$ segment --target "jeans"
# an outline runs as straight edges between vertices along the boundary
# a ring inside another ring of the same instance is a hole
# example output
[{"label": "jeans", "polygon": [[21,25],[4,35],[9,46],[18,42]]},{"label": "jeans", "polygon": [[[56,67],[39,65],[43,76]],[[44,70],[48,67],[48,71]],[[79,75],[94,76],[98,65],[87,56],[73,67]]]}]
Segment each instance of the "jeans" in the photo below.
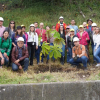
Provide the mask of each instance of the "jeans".
[{"label": "jeans", "polygon": [[[43,43],[42,41],[41,44],[41,46],[38,46],[38,50],[37,48],[36,53],[37,63],[39,63],[40,55],[41,50],[43,49],[41,47]],[[42,54],[42,57],[41,62],[43,62],[44,54]]]},{"label": "jeans", "polygon": [[87,63],[88,59],[86,56],[82,56],[81,58],[78,58],[75,62],[73,58],[72,57],[69,61],[70,64],[75,65],[79,65],[77,64],[82,63],[85,68],[87,67]]},{"label": "jeans", "polygon": [[[24,69],[24,71],[28,70],[29,62],[29,58],[26,58],[18,63],[22,64],[21,65],[21,66],[24,65],[23,71]],[[14,63],[12,63],[12,69],[13,71],[17,71],[19,68],[19,66]]]},{"label": "jeans", "polygon": [[97,63],[100,63],[100,46],[98,47],[96,51],[95,50],[96,45],[94,45],[94,58],[96,59]]},{"label": "jeans", "polygon": [[96,61],[95,57],[94,56],[94,44],[91,44],[93,56],[93,60]]},{"label": "jeans", "polygon": [[68,47],[67,58],[67,63],[69,63],[69,61],[72,57],[72,48]]},{"label": "jeans", "polygon": [[62,44],[62,50],[61,54],[64,58],[65,54],[65,46],[66,45]]},{"label": "jeans", "polygon": [[[47,56],[47,60],[49,60],[49,53]],[[50,43],[50,46],[53,46],[53,43]],[[54,55],[53,58],[52,56],[53,60],[55,60]]]},{"label": "jeans", "polygon": [[[4,58],[4,54],[2,54],[2,55],[4,59],[4,65],[8,66],[9,61],[5,56]],[[0,66],[2,66],[1,64]]]}]

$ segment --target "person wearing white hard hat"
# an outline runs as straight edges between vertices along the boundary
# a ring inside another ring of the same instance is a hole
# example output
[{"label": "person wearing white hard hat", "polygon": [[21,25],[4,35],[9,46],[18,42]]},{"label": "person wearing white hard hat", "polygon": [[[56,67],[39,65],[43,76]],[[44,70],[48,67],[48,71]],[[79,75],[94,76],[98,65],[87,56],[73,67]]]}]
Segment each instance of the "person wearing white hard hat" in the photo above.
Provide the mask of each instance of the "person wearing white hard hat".
[{"label": "person wearing white hard hat", "polygon": [[59,21],[56,25],[56,29],[59,33],[60,26],[63,26],[64,28],[65,34],[66,32],[66,28],[67,26],[65,22],[64,24],[64,18],[65,17],[61,16],[59,17]]},{"label": "person wearing white hard hat", "polygon": [[19,37],[17,40],[17,46],[14,47],[12,51],[12,70],[14,71],[18,71],[19,68],[21,71],[22,67],[24,71],[27,71],[28,70],[29,62],[29,56],[27,48],[24,44],[24,38],[23,37]]},{"label": "person wearing white hard hat", "polygon": [[70,29],[74,29],[74,34],[76,35],[78,31],[78,26],[75,25],[75,20],[71,20],[71,25],[69,25]]},{"label": "person wearing white hard hat", "polygon": [[0,37],[4,36],[3,35],[3,31],[4,33],[5,27],[3,25],[4,20],[1,16],[0,18]]},{"label": "person wearing white hard hat", "polygon": [[[40,39],[39,44],[37,51],[36,52],[37,58],[36,56],[37,60],[37,64],[39,64],[40,54],[42,48],[41,47],[43,43],[43,42],[47,42],[46,30],[42,28],[45,26],[43,25],[45,24],[41,22],[39,26],[41,27],[36,30],[36,31],[38,35],[38,37],[41,37],[41,41]],[[42,57],[41,61],[43,64],[43,60],[44,56],[42,53]]]},{"label": "person wearing white hard hat", "polygon": [[27,42],[29,55],[30,57],[30,65],[33,65],[33,56],[35,52],[35,49],[38,49],[38,36],[36,32],[35,31],[35,26],[36,25],[32,24],[30,26],[29,32],[27,32],[28,36],[28,41]]},{"label": "person wearing white hard hat", "polygon": [[[92,31],[90,35],[91,46],[92,48],[92,52],[94,52],[94,45],[93,36],[95,33],[97,26],[97,24],[96,23],[92,23]],[[94,63],[95,64],[96,59],[94,57],[93,55]]]},{"label": "person wearing white hard hat", "polygon": [[79,43],[79,38],[78,37],[74,37],[73,41],[75,46],[72,48],[72,57],[69,61],[70,64],[75,65],[80,67],[79,64],[80,63],[82,63],[84,67],[84,69],[87,69],[87,66],[88,56],[86,52],[85,46],[80,44]]},{"label": "person wearing white hard hat", "polygon": [[94,49],[93,53],[95,60],[97,63],[96,67],[100,67],[100,28],[96,27],[95,34],[94,32],[93,37]]}]

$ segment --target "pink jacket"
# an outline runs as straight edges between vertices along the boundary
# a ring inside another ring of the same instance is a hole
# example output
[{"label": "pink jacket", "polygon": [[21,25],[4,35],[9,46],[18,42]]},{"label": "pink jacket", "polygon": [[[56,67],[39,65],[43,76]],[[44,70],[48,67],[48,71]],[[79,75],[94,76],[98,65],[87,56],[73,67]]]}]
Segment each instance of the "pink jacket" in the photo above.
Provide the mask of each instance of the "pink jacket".
[{"label": "pink jacket", "polygon": [[82,35],[81,37],[80,32],[77,33],[78,38],[80,39],[79,43],[83,45],[88,45],[88,42],[90,39],[88,34],[85,30]]}]

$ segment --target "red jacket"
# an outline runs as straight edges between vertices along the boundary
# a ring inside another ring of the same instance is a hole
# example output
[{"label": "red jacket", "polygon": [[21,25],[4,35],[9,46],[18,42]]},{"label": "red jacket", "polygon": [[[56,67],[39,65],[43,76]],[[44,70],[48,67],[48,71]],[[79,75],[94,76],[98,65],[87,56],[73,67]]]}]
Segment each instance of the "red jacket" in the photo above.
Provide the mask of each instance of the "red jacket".
[{"label": "red jacket", "polygon": [[[56,29],[58,32],[60,27],[60,23],[59,21],[56,25]],[[66,30],[67,25],[63,22],[64,30]]]},{"label": "red jacket", "polygon": [[[37,33],[39,37],[39,34],[42,38],[42,42],[46,41],[47,42],[46,30],[44,28],[43,31],[40,31],[40,29],[36,29],[36,33]],[[42,34],[41,35],[41,33],[42,33]]]}]

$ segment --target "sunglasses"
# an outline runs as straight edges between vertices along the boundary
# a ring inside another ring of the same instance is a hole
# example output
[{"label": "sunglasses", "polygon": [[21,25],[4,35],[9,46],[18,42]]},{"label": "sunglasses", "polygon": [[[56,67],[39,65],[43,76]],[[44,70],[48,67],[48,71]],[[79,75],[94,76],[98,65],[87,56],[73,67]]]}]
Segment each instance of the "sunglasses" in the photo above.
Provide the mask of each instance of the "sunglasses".
[{"label": "sunglasses", "polygon": [[9,23],[12,24],[16,24],[14,23]]}]

